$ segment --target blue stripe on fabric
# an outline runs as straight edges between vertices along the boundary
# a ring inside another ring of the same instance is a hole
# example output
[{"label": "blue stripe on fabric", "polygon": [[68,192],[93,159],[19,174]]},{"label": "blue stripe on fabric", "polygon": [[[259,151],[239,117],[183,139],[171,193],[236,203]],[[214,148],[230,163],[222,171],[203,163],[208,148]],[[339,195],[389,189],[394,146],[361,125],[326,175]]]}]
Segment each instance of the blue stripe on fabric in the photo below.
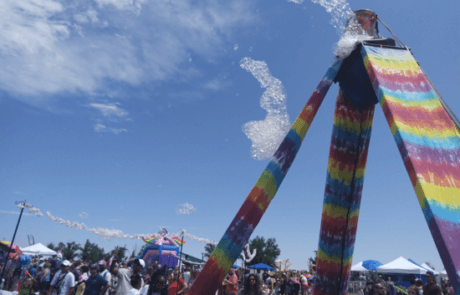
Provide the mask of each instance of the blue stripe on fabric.
[{"label": "blue stripe on fabric", "polygon": [[225,249],[227,253],[233,260],[234,261],[238,258],[241,253],[243,249],[243,247],[241,247],[234,243],[232,239],[231,241],[229,234],[225,233],[221,241],[226,241],[223,243],[225,243],[223,248]]},{"label": "blue stripe on fabric", "polygon": [[393,91],[384,87],[380,85],[380,90],[381,88],[384,94],[404,101],[411,102],[428,102],[436,100],[437,102],[438,98],[433,91],[425,92],[411,92]]},{"label": "blue stripe on fabric", "polygon": [[323,252],[329,254],[327,255],[332,255],[338,257],[342,257],[342,253],[343,253],[343,259],[345,260],[353,256],[353,254],[354,246],[350,247],[346,247],[342,252],[343,246],[342,248],[342,243],[334,245],[327,245],[320,241],[319,243],[319,247]]},{"label": "blue stripe on fabric", "polygon": [[431,213],[434,217],[436,219],[441,218],[455,224],[460,224],[460,206],[456,208],[446,206],[442,206],[437,202],[434,200],[427,200],[428,205],[429,203],[429,208],[431,209]]},{"label": "blue stripe on fabric", "polygon": [[440,138],[430,137],[415,135],[405,132],[398,127],[399,138],[394,137],[398,145],[401,140],[411,143],[411,144],[434,149],[447,149],[445,150],[460,149],[460,142],[459,138],[455,136],[451,136]]},{"label": "blue stripe on fabric", "polygon": [[273,176],[276,183],[276,188],[278,189],[285,176],[285,174],[282,170],[278,162],[271,161],[266,168],[266,171],[271,172],[269,173]]},{"label": "blue stripe on fabric", "polygon": [[342,66],[342,60],[338,59],[337,59],[333,61],[326,74],[325,77],[330,81],[334,80],[337,75],[338,71],[339,71],[341,66]]},{"label": "blue stripe on fabric", "polygon": [[302,138],[301,137],[295,130],[291,129],[288,133],[285,138],[285,140],[288,139],[293,143],[293,146],[296,152],[297,153],[300,148],[302,142]]}]

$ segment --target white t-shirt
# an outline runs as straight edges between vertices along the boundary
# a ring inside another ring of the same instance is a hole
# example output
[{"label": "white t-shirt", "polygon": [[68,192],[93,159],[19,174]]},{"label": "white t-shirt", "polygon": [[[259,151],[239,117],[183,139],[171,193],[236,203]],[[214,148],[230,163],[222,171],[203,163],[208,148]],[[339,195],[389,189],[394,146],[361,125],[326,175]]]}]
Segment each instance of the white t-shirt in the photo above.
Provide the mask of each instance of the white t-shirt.
[{"label": "white t-shirt", "polygon": [[133,288],[131,288],[126,295],[140,295],[140,290]]},{"label": "white t-shirt", "polygon": [[[130,290],[132,288],[131,283],[131,276],[133,275],[134,271],[131,269],[130,269],[123,268],[119,269],[117,274],[116,276],[118,279],[118,284],[117,288],[116,295],[126,295]],[[144,282],[142,278],[141,281],[141,290],[144,286]],[[65,294],[61,294],[59,295],[63,295]]]},{"label": "white t-shirt", "polygon": [[53,294],[51,295],[66,295],[69,290],[70,289],[74,287],[75,287],[75,278],[73,274],[70,271],[65,274],[62,274],[60,269],[55,275],[51,283],[51,286],[54,286]]},{"label": "white t-shirt", "polygon": [[[112,277],[110,272],[108,272],[110,271],[106,269],[101,273],[100,274],[106,281],[107,279],[107,282],[111,283],[111,279]],[[105,293],[105,295],[109,295],[109,289],[110,289],[109,287]]]},{"label": "white t-shirt", "polygon": [[[149,290],[150,285],[148,285],[144,286],[141,290],[140,295],[147,295]],[[159,292],[153,292],[152,295],[161,295],[161,293]]]},{"label": "white t-shirt", "polygon": [[190,272],[184,272],[183,274],[183,278],[185,282],[186,286],[187,285],[189,284],[190,276]]}]

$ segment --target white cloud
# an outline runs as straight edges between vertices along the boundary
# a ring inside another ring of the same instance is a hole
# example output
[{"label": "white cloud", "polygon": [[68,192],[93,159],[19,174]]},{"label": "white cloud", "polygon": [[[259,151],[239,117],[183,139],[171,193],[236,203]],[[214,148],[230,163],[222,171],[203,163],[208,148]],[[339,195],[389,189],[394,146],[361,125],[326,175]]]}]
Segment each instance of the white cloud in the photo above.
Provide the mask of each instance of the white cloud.
[{"label": "white cloud", "polygon": [[225,80],[219,79],[214,79],[209,81],[204,84],[204,88],[207,89],[215,91],[221,90],[227,87],[232,83],[230,82]]},{"label": "white cloud", "polygon": [[127,129],[121,128],[120,129],[112,128],[106,126],[102,124],[99,123],[94,125],[94,130],[97,132],[109,132],[114,134],[118,134],[123,132],[127,132]]},{"label": "white cloud", "polygon": [[122,108],[118,107],[118,104],[114,103],[90,103],[89,105],[94,108],[100,111],[101,113],[104,117],[113,118],[115,117],[120,118],[125,118],[128,116],[128,112]]},{"label": "white cloud", "polygon": [[112,89],[106,85],[110,81],[125,83],[134,86],[153,81],[186,79],[197,72],[188,61],[190,52],[196,56],[213,56],[222,50],[216,50],[224,44],[234,28],[242,26],[253,20],[246,1],[240,0],[224,3],[214,0],[208,0],[191,4],[188,0],[164,1],[126,0],[66,1],[60,2],[53,0],[4,0],[0,8],[0,88],[30,103],[38,103],[47,98],[46,94],[53,94],[69,92],[103,93]]}]

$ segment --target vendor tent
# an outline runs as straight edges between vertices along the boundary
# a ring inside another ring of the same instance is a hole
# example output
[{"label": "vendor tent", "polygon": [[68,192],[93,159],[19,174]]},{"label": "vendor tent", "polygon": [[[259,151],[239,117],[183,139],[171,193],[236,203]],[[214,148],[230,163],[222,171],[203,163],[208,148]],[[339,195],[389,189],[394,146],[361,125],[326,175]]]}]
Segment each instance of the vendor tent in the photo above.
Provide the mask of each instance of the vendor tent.
[{"label": "vendor tent", "polygon": [[25,255],[42,255],[47,256],[56,255],[57,253],[56,251],[52,250],[40,243],[38,243],[27,247],[21,248],[22,253]]},{"label": "vendor tent", "polygon": [[412,274],[426,274],[427,270],[425,268],[418,266],[401,256],[401,257],[398,258],[392,261],[377,268],[377,272],[382,273],[389,273]]},{"label": "vendor tent", "polygon": [[363,261],[360,262],[356,264],[351,267],[351,271],[360,272],[369,272],[369,270],[364,267],[363,266]]},{"label": "vendor tent", "polygon": [[268,265],[261,263],[257,263],[259,264],[252,265],[247,268],[253,269],[270,270],[274,270],[274,268]]}]

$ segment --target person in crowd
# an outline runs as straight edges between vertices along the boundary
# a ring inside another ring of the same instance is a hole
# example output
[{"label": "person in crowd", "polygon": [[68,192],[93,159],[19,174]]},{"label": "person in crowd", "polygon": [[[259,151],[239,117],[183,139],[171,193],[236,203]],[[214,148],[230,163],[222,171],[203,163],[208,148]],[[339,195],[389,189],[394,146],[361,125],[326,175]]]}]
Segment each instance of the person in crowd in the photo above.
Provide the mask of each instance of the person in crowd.
[{"label": "person in crowd", "polygon": [[436,284],[436,278],[432,271],[428,271],[426,274],[426,279],[427,283],[423,288],[423,295],[442,295],[442,291],[440,287]]},{"label": "person in crowd", "polygon": [[415,285],[418,289],[419,291],[419,295],[423,295],[423,290],[424,284],[422,280],[421,279],[417,279],[415,283]]},{"label": "person in crowd", "polygon": [[190,267],[187,267],[185,270],[185,272],[183,272],[183,277],[185,284],[189,285],[188,284],[190,279]]},{"label": "person in crowd", "polygon": [[262,291],[261,290],[259,277],[255,274],[249,274],[245,284],[244,286],[244,290],[243,295],[262,295]]},{"label": "person in crowd", "polygon": [[75,278],[79,278],[81,274],[80,270],[81,262],[80,260],[74,260],[72,264],[71,265],[70,270],[73,274]]},{"label": "person in crowd", "polygon": [[166,276],[167,282],[168,287],[170,285],[171,285],[172,282],[174,278],[173,269],[169,268],[171,269],[168,269],[168,272]]},{"label": "person in crowd", "polygon": [[142,278],[140,274],[134,274],[131,276],[131,280],[130,283],[132,287],[128,292],[126,295],[140,295],[141,284],[143,279]]},{"label": "person in crowd", "polygon": [[61,270],[57,271],[52,280],[50,286],[49,294],[54,295],[72,295],[75,285],[75,278],[72,272],[69,271],[71,265],[68,260],[64,260],[61,264]]},{"label": "person in crowd", "polygon": [[386,294],[386,290],[384,286],[379,282],[378,282],[373,285],[373,294],[376,295],[384,295]]},{"label": "person in crowd", "polygon": [[[110,272],[106,267],[107,265],[106,261],[102,260],[98,262],[99,268],[99,272],[101,276],[111,284],[112,282],[112,276]],[[110,289],[110,288],[103,294],[104,295],[109,295]],[[109,286],[112,287],[112,286],[113,285]]]},{"label": "person in crowd", "polygon": [[[115,253],[112,263],[110,267],[110,271],[112,275],[118,278],[118,284],[117,288],[116,295],[125,295],[131,288],[130,278],[135,274],[139,274],[145,266],[144,260],[140,259],[135,259],[132,269],[122,268],[118,269],[115,265],[118,257]],[[141,289],[144,284],[141,277]]]},{"label": "person in crowd", "polygon": [[229,295],[238,295],[238,278],[233,268],[231,268],[228,275],[229,275],[229,278],[225,280],[226,284],[226,294]]},{"label": "person in crowd", "polygon": [[182,278],[181,277],[179,271],[175,271],[173,276],[173,280],[171,282],[169,286],[168,294],[171,295],[177,295],[184,294],[188,291],[188,287],[185,283],[184,279]]},{"label": "person in crowd", "polygon": [[160,274],[153,279],[155,280],[151,280],[150,285],[144,287],[141,293],[141,295],[168,295],[168,286],[166,277],[162,274]]},{"label": "person in crowd", "polygon": [[200,272],[196,269],[192,269],[191,272],[190,279],[188,285],[189,289],[190,289],[197,277],[199,273]]},{"label": "person in crowd", "polygon": [[146,270],[143,276],[144,284],[144,285],[148,285],[149,284],[151,279],[152,279],[153,273],[153,268],[152,266],[148,266],[146,269]]},{"label": "person in crowd", "polygon": [[84,295],[94,295],[105,294],[105,293],[108,289],[110,287],[110,283],[104,278],[99,274],[99,266],[96,264],[94,264],[90,266],[90,275],[86,281],[86,287],[84,293]]},{"label": "person in crowd", "polygon": [[415,285],[415,284],[409,287],[407,293],[408,291],[408,295],[419,295],[419,290]]},{"label": "person in crowd", "polygon": [[358,291],[357,294],[360,295],[364,295],[364,292],[362,287],[358,287]]},{"label": "person in crowd", "polygon": [[288,295],[294,295],[294,288],[293,283],[290,277],[286,274],[284,274],[282,278],[280,289],[281,289],[281,294]]},{"label": "person in crowd", "polygon": [[46,295],[46,294],[49,289],[51,281],[51,274],[50,267],[51,269],[51,264],[48,260],[46,263],[45,261],[44,269],[38,278],[39,287],[40,293],[40,295]]},{"label": "person in crowd", "polygon": [[76,291],[75,295],[83,295],[86,287],[86,280],[89,278],[86,276],[81,275],[76,286],[77,291]]},{"label": "person in crowd", "polygon": [[235,271],[237,272],[235,272],[238,278],[238,290],[239,290],[238,294],[241,294],[242,287],[243,281],[243,276],[241,268],[240,268]]}]

